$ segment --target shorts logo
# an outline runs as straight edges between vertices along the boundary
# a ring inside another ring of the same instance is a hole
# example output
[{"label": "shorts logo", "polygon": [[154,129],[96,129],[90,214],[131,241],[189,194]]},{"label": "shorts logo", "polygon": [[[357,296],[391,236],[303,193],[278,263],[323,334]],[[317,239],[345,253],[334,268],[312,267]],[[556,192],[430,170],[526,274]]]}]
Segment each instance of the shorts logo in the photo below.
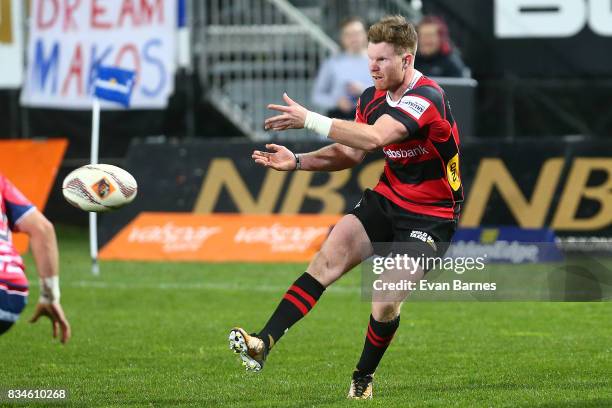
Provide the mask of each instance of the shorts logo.
[{"label": "shorts logo", "polygon": [[111,183],[105,178],[102,178],[91,186],[92,190],[97,194],[100,199],[103,199],[109,195],[115,190]]},{"label": "shorts logo", "polygon": [[436,244],[433,239],[428,233],[421,231],[415,231],[417,230],[410,232],[410,238],[415,238],[428,244],[436,251]]},{"label": "shorts logo", "polygon": [[456,191],[461,187],[461,182],[459,172],[459,158],[458,153],[447,163],[447,178],[450,185],[453,190]]},{"label": "shorts logo", "polygon": [[410,238],[414,238],[422,241],[428,244],[433,247],[434,251],[437,248],[433,239],[430,235],[424,232],[416,230],[412,230],[414,231],[411,231]]},{"label": "shorts logo", "polygon": [[400,108],[418,120],[427,109],[430,105],[430,102],[418,97],[412,96],[404,96],[398,105]]}]

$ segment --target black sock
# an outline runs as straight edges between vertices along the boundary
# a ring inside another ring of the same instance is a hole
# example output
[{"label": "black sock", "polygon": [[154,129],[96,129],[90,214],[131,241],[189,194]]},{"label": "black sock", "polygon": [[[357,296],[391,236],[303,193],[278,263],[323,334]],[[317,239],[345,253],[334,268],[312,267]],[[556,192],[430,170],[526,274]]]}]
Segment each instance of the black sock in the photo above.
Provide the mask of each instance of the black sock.
[{"label": "black sock", "polygon": [[400,322],[399,314],[394,320],[387,322],[382,322],[376,321],[371,314],[367,332],[364,347],[359,361],[357,365],[357,370],[353,375],[365,375],[374,373],[387,348],[391,342]]},{"label": "black sock", "polygon": [[314,306],[326,288],[307,272],[300,276],[288,290],[265,326],[258,335],[264,342],[269,350],[290,327],[307,314]]}]

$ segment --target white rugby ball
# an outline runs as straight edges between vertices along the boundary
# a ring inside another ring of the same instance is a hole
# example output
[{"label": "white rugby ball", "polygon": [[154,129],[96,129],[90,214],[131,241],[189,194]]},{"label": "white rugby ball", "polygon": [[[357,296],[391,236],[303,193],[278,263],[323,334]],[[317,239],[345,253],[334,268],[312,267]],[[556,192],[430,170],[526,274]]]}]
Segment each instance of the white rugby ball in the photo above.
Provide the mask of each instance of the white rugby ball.
[{"label": "white rugby ball", "polygon": [[137,183],[131,174],[119,167],[106,164],[90,164],[79,168],[71,172],[63,181],[62,188],[64,198],[73,206],[82,210],[92,212],[102,212],[114,210],[122,207],[133,201],[137,194]]}]

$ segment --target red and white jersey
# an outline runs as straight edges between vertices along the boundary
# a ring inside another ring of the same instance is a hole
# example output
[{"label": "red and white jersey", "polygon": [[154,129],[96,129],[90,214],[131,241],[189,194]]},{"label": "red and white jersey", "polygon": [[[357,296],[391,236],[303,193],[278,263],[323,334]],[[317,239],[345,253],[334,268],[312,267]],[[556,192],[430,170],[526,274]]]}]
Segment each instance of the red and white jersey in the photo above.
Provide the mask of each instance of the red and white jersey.
[{"label": "red and white jersey", "polygon": [[400,100],[394,102],[387,91],[377,90],[373,87],[366,89],[359,99],[355,120],[361,123],[374,124],[378,118],[387,113],[406,127],[408,135],[404,140],[383,147],[386,158],[384,170],[379,182],[374,190],[406,210],[419,214],[450,219],[458,218],[464,197],[459,166],[460,161],[459,136],[457,125],[453,118],[449,102],[442,88],[434,81],[416,71],[412,83]]},{"label": "red and white jersey", "polygon": [[15,249],[12,242],[12,232],[20,221],[35,208],[27,199],[4,175],[0,174],[0,289],[23,291],[27,291],[27,281],[24,271],[25,267],[22,258]]}]

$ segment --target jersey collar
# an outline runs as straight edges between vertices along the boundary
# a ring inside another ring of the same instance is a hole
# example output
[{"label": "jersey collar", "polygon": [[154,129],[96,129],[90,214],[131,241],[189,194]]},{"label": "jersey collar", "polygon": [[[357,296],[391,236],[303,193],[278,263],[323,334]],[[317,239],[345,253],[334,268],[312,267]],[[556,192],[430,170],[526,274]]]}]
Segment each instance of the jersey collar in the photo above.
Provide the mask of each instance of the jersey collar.
[{"label": "jersey collar", "polygon": [[423,75],[421,72],[415,69],[414,72],[413,77],[408,87],[404,93],[399,99],[398,101],[393,101],[391,97],[391,94],[388,90],[386,94],[386,99],[388,104],[393,107],[396,107],[405,95],[408,92],[413,89],[416,84],[421,78]]}]

